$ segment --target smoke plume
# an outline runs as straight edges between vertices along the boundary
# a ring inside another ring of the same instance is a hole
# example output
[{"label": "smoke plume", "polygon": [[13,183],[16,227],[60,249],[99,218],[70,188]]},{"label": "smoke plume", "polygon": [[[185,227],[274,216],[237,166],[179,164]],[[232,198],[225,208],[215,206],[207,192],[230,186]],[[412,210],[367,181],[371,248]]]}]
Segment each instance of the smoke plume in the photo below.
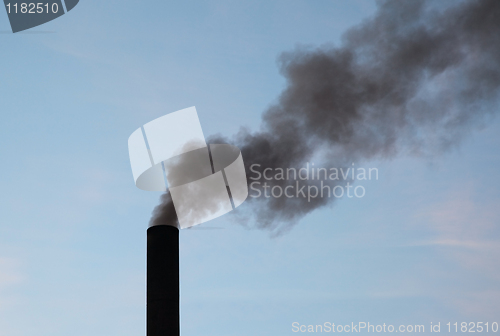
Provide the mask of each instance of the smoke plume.
[{"label": "smoke plume", "polygon": [[[397,155],[427,156],[440,154],[458,145],[461,139],[484,122],[488,116],[497,111],[500,83],[500,0],[464,1],[450,7],[438,8],[434,2],[389,0],[379,2],[376,15],[344,33],[340,47],[321,47],[313,50],[301,48],[282,54],[279,59],[281,74],[287,79],[287,85],[275,104],[263,113],[261,129],[256,132],[243,129],[229,140],[216,135],[209,142],[230,142],[241,148],[248,176],[252,164],[259,164],[261,168],[300,168],[312,160],[322,167],[347,167],[373,159],[390,159]],[[249,198],[249,206],[254,209],[256,226],[279,234],[287,230],[306,214],[331,202],[333,198],[318,197],[310,200],[303,198]],[[172,215],[171,201],[167,193],[153,213],[152,223],[166,222]],[[283,188],[298,181],[260,179],[271,187],[278,185]],[[334,181],[322,181],[332,187],[346,182]],[[299,181],[303,184],[319,186],[319,181]]]}]

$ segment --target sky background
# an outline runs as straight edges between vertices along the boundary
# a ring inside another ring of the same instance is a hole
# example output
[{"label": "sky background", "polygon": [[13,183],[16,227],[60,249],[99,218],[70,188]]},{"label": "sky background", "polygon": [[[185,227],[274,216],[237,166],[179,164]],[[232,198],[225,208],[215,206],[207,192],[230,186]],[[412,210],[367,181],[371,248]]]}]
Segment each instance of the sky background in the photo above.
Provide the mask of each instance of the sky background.
[{"label": "sky background", "polygon": [[[0,108],[1,118],[0,147],[0,336],[145,335],[145,257],[147,224],[160,193],[141,191],[134,186],[126,142],[133,130],[158,117],[186,107],[196,106],[205,137],[217,133],[232,135],[242,126],[258,130],[261,113],[276,100],[285,83],[277,65],[277,56],[298,46],[337,45],[343,32],[376,11],[376,2],[357,0],[168,2],[164,1],[82,0],[68,15],[23,33],[11,34],[6,12],[0,9]],[[181,327],[183,335],[293,335],[291,323],[307,324],[366,322],[374,324],[422,324],[456,322],[500,322],[500,173],[500,122],[493,117],[480,128],[471,130],[461,144],[443,156],[423,158],[402,157],[389,161],[362,162],[358,166],[379,168],[379,180],[365,183],[366,195],[363,199],[343,199],[304,218],[289,233],[273,239],[267,231],[251,230],[236,224],[232,214],[204,224],[213,229],[181,231]],[[236,212],[246,212],[245,204]]]}]

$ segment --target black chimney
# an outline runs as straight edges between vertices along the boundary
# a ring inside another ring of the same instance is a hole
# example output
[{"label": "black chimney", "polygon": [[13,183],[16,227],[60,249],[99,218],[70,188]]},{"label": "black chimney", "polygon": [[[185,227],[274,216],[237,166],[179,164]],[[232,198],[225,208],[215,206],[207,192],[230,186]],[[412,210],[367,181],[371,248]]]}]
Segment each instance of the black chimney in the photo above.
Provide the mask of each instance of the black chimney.
[{"label": "black chimney", "polygon": [[179,274],[179,229],[173,226],[163,225],[159,225],[148,228],[147,233],[147,336],[180,336],[180,297]]}]

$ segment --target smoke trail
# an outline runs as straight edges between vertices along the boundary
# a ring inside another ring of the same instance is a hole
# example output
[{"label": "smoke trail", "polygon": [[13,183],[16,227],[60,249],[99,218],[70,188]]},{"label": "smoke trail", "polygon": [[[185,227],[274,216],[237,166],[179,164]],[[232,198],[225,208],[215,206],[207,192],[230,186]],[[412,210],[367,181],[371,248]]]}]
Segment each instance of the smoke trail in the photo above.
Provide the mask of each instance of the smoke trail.
[{"label": "smoke trail", "polygon": [[[440,154],[459,144],[462,137],[482,123],[487,115],[493,113],[499,98],[500,76],[500,0],[471,0],[443,9],[432,8],[428,2],[389,0],[379,2],[376,16],[345,32],[340,47],[324,47],[313,50],[299,49],[282,54],[280,58],[281,73],[287,79],[287,87],[281,94],[277,103],[264,112],[260,131],[252,132],[242,129],[231,141],[241,148],[248,175],[251,164],[260,164],[262,168],[299,168],[312,159],[326,167],[341,167],[371,159],[393,157],[399,154],[423,156]],[[331,198],[264,198],[253,199],[257,226],[278,233],[285,231],[306,214],[331,202]],[[297,181],[279,180],[266,181],[270,187],[278,185],[283,188]],[[169,214],[155,210],[154,222]],[[324,181],[332,187],[343,182],[335,181]],[[212,142],[224,140],[220,137],[213,137]],[[308,186],[317,182],[307,181]]]},{"label": "smoke trail", "polygon": [[168,225],[172,226],[179,227],[178,220],[174,205],[171,196],[171,195],[168,191],[160,197],[160,204],[153,209],[152,217],[150,221],[149,226],[163,225]]}]

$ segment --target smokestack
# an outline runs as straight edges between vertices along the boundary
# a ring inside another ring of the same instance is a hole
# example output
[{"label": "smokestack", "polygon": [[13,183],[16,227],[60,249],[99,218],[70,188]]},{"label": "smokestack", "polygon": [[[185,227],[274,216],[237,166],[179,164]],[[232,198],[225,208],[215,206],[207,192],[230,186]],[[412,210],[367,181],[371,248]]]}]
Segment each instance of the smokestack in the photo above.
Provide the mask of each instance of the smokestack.
[{"label": "smokestack", "polygon": [[157,225],[148,228],[147,233],[147,336],[180,336],[180,297],[179,274],[179,230],[176,226],[162,225]]},{"label": "smokestack", "polygon": [[[176,336],[180,335],[179,282],[179,228],[188,228],[225,214],[243,203],[248,195],[244,166],[240,151],[233,146],[221,144],[210,145],[210,152],[202,132],[195,107],[190,107],[153,120],[133,132],[128,141],[129,153],[134,180],[137,186],[144,190],[165,191],[167,180],[169,189],[162,197],[162,203],[154,209],[155,216],[151,219],[147,235],[147,336]],[[175,131],[180,127],[188,131],[183,130],[184,136],[179,136]]]}]

